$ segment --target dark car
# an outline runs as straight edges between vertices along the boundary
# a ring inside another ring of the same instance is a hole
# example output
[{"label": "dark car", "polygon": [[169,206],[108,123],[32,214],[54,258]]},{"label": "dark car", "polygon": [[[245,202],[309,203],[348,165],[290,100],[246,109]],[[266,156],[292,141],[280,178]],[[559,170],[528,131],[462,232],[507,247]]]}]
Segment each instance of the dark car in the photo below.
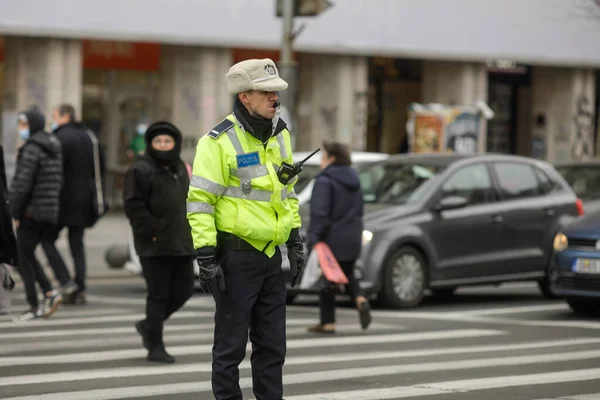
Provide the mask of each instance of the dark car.
[{"label": "dark car", "polygon": [[586,314],[597,313],[600,307],[600,214],[598,212],[587,216],[575,222],[564,229],[555,236],[554,245],[554,255],[551,273],[552,290],[558,295],[565,298],[570,307],[577,313]]},{"label": "dark car", "polygon": [[572,188],[577,196],[582,200],[586,214],[591,214],[600,211],[600,161],[580,161],[558,164],[555,166],[558,171]]},{"label": "dark car", "polygon": [[492,154],[466,156],[454,154],[415,154],[392,156],[386,161],[369,166],[360,173],[379,177],[370,190],[365,190],[365,197],[371,200],[366,209],[362,251],[355,273],[363,289],[369,294],[377,294],[384,304],[399,308],[411,307],[419,304],[428,288],[435,293],[449,294],[458,286],[480,284],[496,284],[508,281],[537,281],[544,295],[551,297],[550,283],[547,277],[552,251],[553,240],[558,230],[584,213],[581,202],[570,187],[551,165],[545,162],[524,157]]}]

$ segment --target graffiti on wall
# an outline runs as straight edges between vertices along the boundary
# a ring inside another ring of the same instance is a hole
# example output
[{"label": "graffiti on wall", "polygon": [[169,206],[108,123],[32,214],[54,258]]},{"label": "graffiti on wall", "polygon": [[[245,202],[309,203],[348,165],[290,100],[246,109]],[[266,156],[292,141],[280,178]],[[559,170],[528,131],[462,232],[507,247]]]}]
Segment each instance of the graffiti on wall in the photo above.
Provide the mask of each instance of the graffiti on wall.
[{"label": "graffiti on wall", "polygon": [[338,106],[333,104],[325,104],[320,107],[319,112],[324,123],[325,129],[334,135],[336,134],[337,130],[337,120]]},{"label": "graffiti on wall", "polygon": [[575,160],[583,160],[593,157],[593,139],[594,113],[592,103],[586,96],[582,95],[577,100],[576,111],[574,117],[574,128],[575,134],[571,143],[571,157]]}]

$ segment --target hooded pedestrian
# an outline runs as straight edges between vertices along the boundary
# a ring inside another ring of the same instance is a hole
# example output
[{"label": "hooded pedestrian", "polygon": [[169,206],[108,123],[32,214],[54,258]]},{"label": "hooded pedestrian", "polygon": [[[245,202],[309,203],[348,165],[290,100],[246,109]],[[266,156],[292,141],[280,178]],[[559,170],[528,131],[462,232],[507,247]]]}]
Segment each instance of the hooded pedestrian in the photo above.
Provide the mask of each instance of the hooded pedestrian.
[{"label": "hooded pedestrian", "polygon": [[161,121],[151,124],[145,133],[146,150],[144,155],[138,157],[125,173],[123,194],[125,211],[133,231],[135,249],[140,258],[147,286],[146,319],[136,322],[135,327],[142,338],[144,347],[148,350],[147,360],[164,363],[172,363],[176,360],[166,352],[163,340],[163,326],[166,319],[185,304],[194,292],[193,249],[191,233],[186,215],[186,200],[190,180],[185,164],[180,158],[182,139],[180,131],[171,123]]},{"label": "hooded pedestrian", "polygon": [[[359,179],[357,172],[351,166],[351,157],[349,147],[339,142],[327,142],[323,144],[324,150],[321,163],[321,173],[317,176],[311,197],[310,208],[311,217],[308,232],[309,245],[311,249],[317,242],[324,242],[330,247],[332,252],[349,281],[345,287],[358,308],[362,328],[366,329],[371,321],[369,302],[362,293],[354,274],[355,263],[360,254],[363,226],[364,201]],[[331,290],[324,290],[320,295],[320,323],[308,329],[312,332],[325,333],[335,333],[335,292]]]},{"label": "hooded pedestrian", "polygon": [[[45,117],[35,109],[18,114],[18,124],[19,134],[24,143],[18,152],[16,170],[11,186],[10,195],[12,215],[17,227],[17,241],[20,264],[19,271],[23,280],[30,309],[25,312],[18,320],[27,321],[49,316],[56,311],[62,300],[62,294],[53,288],[35,255],[35,249],[49,229],[58,222],[63,169],[62,164],[62,149],[60,141],[53,135],[44,131]],[[39,308],[37,293],[35,285],[36,279],[44,294],[43,309]]]}]

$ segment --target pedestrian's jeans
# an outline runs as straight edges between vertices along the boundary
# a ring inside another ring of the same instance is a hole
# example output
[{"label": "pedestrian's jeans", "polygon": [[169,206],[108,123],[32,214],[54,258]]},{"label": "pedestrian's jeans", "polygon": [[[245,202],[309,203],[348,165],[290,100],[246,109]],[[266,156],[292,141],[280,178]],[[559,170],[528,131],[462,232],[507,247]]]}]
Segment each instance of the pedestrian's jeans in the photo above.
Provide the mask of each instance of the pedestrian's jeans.
[{"label": "pedestrian's jeans", "polygon": [[25,219],[21,221],[17,230],[17,243],[19,258],[19,265],[18,269],[23,281],[26,293],[27,300],[32,310],[39,307],[35,283],[37,281],[44,293],[51,291],[52,287],[41,266],[35,255],[35,249],[50,226],[45,223],[29,219]]},{"label": "pedestrian's jeans", "polygon": [[193,257],[189,256],[144,256],[140,258],[147,287],[146,314],[146,319],[151,347],[158,347],[164,345],[162,336],[164,321],[184,305],[194,292],[194,280]]},{"label": "pedestrian's jeans", "polygon": [[[335,321],[335,293],[328,291],[322,291],[320,294],[320,316],[321,324],[334,323]],[[355,261],[340,261],[338,262],[349,282],[345,286],[348,293],[353,301],[358,297],[362,295],[358,282],[354,276]]]},{"label": "pedestrian's jeans", "polygon": [[[57,279],[62,286],[70,281],[70,275],[63,259],[56,247],[55,243],[58,238],[60,231],[64,228],[61,226],[50,226],[42,239],[42,246]],[[86,271],[86,265],[84,241],[84,228],[71,226],[68,229],[68,235],[70,251],[72,256],[75,269],[75,282],[78,286],[80,292],[85,291]]]},{"label": "pedestrian's jeans", "polygon": [[212,387],[215,400],[242,400],[242,394],[239,384],[239,365],[245,357],[249,331],[252,348],[251,356],[253,391],[257,400],[281,400],[283,395],[282,370],[286,352],[286,287],[281,269],[282,256],[278,248],[272,258],[258,251],[245,251],[223,250],[218,260],[224,272],[226,289],[218,294],[216,306],[213,354]]}]

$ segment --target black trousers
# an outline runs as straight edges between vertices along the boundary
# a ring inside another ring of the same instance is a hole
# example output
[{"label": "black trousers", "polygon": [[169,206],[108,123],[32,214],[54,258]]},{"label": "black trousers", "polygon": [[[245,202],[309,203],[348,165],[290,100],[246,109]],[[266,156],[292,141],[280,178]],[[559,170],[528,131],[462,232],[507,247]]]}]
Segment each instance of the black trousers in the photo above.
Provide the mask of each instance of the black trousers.
[{"label": "black trousers", "polygon": [[212,381],[213,393],[216,400],[242,400],[242,394],[239,384],[239,365],[245,357],[248,338],[248,331],[252,346],[251,360],[254,394],[258,400],[281,400],[283,395],[282,370],[286,352],[286,287],[281,269],[281,254],[278,248],[272,259],[258,251],[245,251],[223,250],[219,262],[224,272],[226,289],[219,293],[216,304],[212,372]]},{"label": "black trousers", "polygon": [[37,246],[41,241],[44,235],[50,227],[48,224],[32,220],[27,219],[20,222],[17,232],[17,245],[20,264],[18,269],[23,281],[26,293],[26,297],[29,304],[32,309],[38,309],[39,305],[35,283],[37,281],[44,293],[52,290],[52,286],[35,255],[35,251]]},{"label": "black trousers", "polygon": [[[79,291],[85,291],[86,272],[87,268],[86,265],[84,241],[84,227],[68,226],[68,235],[70,251],[72,256],[75,269],[75,282],[79,287]],[[70,280],[70,275],[63,259],[56,247],[55,243],[58,238],[60,231],[64,228],[61,226],[52,226],[46,232],[42,240],[42,246],[45,253],[57,279],[62,286]]]},{"label": "black trousers", "polygon": [[182,307],[194,292],[194,283],[193,258],[189,256],[146,256],[140,258],[147,287],[146,314],[146,322],[148,329],[150,342],[152,347],[163,345],[162,335],[164,322],[175,312]]},{"label": "black trousers", "polygon": [[[324,291],[320,293],[320,316],[321,324],[331,323],[335,323],[335,293],[328,291]],[[355,261],[338,261],[339,265],[348,279],[349,283],[345,285],[346,290],[350,297],[354,300],[362,294],[359,284],[354,275]]]}]

